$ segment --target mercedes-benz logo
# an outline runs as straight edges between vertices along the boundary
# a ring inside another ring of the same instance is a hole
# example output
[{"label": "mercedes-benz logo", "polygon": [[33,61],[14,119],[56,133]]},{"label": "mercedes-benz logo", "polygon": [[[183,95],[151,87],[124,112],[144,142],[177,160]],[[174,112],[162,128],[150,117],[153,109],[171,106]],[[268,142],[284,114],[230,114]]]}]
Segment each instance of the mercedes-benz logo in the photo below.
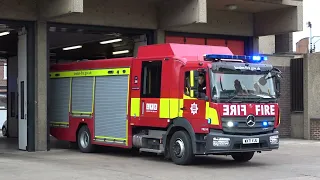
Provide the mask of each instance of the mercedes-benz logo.
[{"label": "mercedes-benz logo", "polygon": [[252,115],[248,115],[247,117],[247,121],[246,122],[247,126],[252,127],[255,125],[255,117]]}]

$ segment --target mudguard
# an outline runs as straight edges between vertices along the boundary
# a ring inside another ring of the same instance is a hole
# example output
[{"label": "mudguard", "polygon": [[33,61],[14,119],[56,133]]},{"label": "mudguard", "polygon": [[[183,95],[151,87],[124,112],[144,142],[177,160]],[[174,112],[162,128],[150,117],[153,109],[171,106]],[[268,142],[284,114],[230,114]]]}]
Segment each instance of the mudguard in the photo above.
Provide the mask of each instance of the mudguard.
[{"label": "mudguard", "polygon": [[192,126],[189,121],[184,118],[175,118],[177,119],[173,119],[172,122],[167,129],[166,135],[165,133],[163,136],[163,144],[166,145],[167,141],[168,134],[170,134],[174,127],[181,127],[185,129],[188,133],[191,139],[192,145],[193,153],[196,153],[196,139],[194,130]]}]

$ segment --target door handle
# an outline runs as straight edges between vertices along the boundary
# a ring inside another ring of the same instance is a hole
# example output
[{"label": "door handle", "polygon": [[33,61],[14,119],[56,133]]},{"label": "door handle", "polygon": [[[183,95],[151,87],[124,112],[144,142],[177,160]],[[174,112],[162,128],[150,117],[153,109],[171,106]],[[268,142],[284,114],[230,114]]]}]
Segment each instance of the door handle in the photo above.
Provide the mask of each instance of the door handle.
[{"label": "door handle", "polygon": [[183,110],[187,110],[187,108],[183,107],[179,109]]},{"label": "door handle", "polygon": [[145,103],[146,102],[142,101],[141,108],[141,115],[144,115],[144,109]]}]

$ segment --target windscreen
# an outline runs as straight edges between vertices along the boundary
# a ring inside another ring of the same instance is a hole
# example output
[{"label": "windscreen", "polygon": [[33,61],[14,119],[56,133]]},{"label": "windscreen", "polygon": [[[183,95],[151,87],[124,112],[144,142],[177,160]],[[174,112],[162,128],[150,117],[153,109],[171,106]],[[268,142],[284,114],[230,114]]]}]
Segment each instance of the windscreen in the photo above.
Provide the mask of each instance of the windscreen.
[{"label": "windscreen", "polygon": [[271,78],[271,73],[267,71],[263,72],[247,72],[245,73],[237,71],[225,71],[217,72],[211,71],[211,87],[212,99],[229,102],[241,101],[242,102],[258,102],[268,100],[275,100],[275,90],[274,85],[273,78]]}]

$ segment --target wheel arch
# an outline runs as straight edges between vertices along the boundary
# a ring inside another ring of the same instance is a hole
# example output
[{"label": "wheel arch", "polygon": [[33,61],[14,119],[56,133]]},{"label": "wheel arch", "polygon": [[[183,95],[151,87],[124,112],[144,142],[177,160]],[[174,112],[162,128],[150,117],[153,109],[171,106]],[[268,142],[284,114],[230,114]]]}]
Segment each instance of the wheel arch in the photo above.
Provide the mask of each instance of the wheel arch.
[{"label": "wheel arch", "polygon": [[[88,126],[87,123],[83,122],[79,123],[79,124],[76,131],[76,141],[77,143],[78,134],[80,129],[84,126]],[[90,131],[90,133],[91,133],[91,132]]]},{"label": "wheel arch", "polygon": [[169,144],[171,138],[174,133],[175,132],[181,130],[186,130],[191,139],[193,153],[196,153],[196,138],[194,130],[192,126],[188,120],[184,118],[174,118],[168,126],[167,131],[163,136],[163,143],[165,147],[165,151],[167,151],[167,148]]}]

